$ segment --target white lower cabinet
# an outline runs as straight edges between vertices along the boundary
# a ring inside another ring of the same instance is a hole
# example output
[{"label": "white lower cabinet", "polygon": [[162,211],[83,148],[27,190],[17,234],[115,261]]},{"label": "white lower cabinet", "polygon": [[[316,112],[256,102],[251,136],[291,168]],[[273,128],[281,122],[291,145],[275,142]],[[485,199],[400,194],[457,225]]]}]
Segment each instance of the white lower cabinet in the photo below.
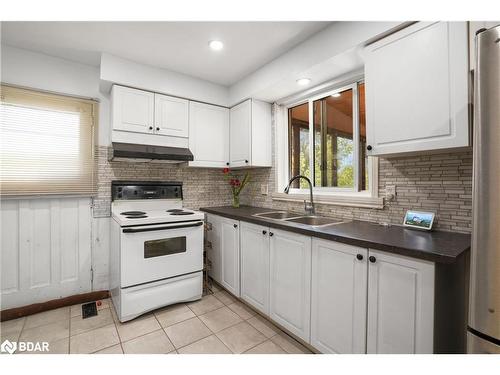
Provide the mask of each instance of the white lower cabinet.
[{"label": "white lower cabinet", "polygon": [[369,250],[368,289],[367,342],[367,353],[396,353],[417,354],[434,353],[434,263],[386,253],[374,250]]},{"label": "white lower cabinet", "polygon": [[207,239],[211,246],[207,251],[207,257],[210,261],[211,265],[209,271],[209,275],[216,281],[236,296],[239,296],[240,284],[240,274],[239,269],[240,265],[239,230],[239,221],[229,219],[215,215],[209,214],[206,219],[208,224]]},{"label": "white lower cabinet", "polygon": [[309,342],[310,334],[311,260],[311,237],[271,228],[270,233],[270,317],[292,333],[305,341]]},{"label": "white lower cabinet", "polygon": [[[441,327],[435,336],[435,301],[437,292],[435,282],[435,263],[431,262],[321,239],[208,214],[207,219],[209,226],[208,239],[212,245],[207,254],[212,263],[210,275],[225,288],[290,332],[323,353],[399,353],[414,354],[453,351],[447,348],[436,346],[436,337],[444,337],[445,341],[455,340]],[[450,279],[441,293],[448,293],[450,289]],[[449,315],[457,307],[450,307],[445,313]],[[451,327],[451,333],[459,331],[460,327]]]},{"label": "white lower cabinet", "polygon": [[240,252],[239,229],[239,221],[226,218],[220,218],[220,239],[221,261],[221,285],[228,290],[234,295],[238,297],[240,296]]},{"label": "white lower cabinet", "polygon": [[368,249],[320,239],[312,239],[312,274],[311,297],[311,345],[324,353],[331,353],[348,354],[352,353],[361,354],[366,352],[366,322],[367,300],[367,266]]},{"label": "white lower cabinet", "polygon": [[220,284],[222,283],[221,272],[222,265],[221,256],[221,244],[220,240],[221,232],[221,217],[212,214],[208,214],[206,218],[207,226],[208,229],[206,233],[209,245],[206,250],[208,259],[210,265],[208,269],[209,276],[214,280]]},{"label": "white lower cabinet", "polygon": [[241,283],[240,288],[240,295],[243,300],[264,314],[269,315],[269,279],[270,245],[269,228],[244,222],[240,222],[240,279]]}]

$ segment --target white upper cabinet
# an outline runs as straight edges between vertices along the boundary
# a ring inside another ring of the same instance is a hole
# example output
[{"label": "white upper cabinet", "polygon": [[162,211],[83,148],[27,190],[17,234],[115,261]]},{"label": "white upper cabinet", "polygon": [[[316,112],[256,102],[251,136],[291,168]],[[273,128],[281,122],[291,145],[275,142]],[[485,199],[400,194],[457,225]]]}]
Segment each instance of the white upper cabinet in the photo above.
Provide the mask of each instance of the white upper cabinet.
[{"label": "white upper cabinet", "polygon": [[323,353],[351,354],[356,353],[361,354],[366,352],[366,328],[368,251],[369,250],[336,242],[313,238],[312,243],[312,269],[311,302],[311,344]]},{"label": "white upper cabinet", "polygon": [[469,94],[468,89],[469,71],[468,28],[466,22],[419,22],[370,45],[366,49],[365,71],[366,95],[367,146],[369,155],[391,155],[462,147],[469,146]]},{"label": "white upper cabinet", "polygon": [[270,255],[269,228],[244,222],[240,222],[240,278],[241,282],[240,289],[240,294],[242,299],[264,314],[269,315],[269,267]]},{"label": "white upper cabinet", "polygon": [[271,228],[270,237],[270,317],[292,333],[307,342],[310,338],[310,311],[311,289],[311,237]]},{"label": "white upper cabinet", "polygon": [[230,163],[231,167],[237,167],[249,165],[251,157],[251,106],[252,108],[251,100],[248,100],[230,109]]},{"label": "white upper cabinet", "polygon": [[271,167],[272,163],[271,148],[271,104],[252,99],[248,99],[230,109],[230,167]]},{"label": "white upper cabinet", "polygon": [[250,99],[230,109],[223,107],[188,100],[117,85],[112,87],[112,142],[120,142],[175,147],[189,147],[194,157],[188,166],[213,168],[234,167],[272,167],[271,136],[271,104]]},{"label": "white upper cabinet", "polygon": [[154,94],[155,102],[154,119],[155,117],[155,133],[159,135],[164,135],[180,137],[188,137],[189,104],[188,100],[177,98],[159,94]]},{"label": "white upper cabinet", "polygon": [[395,354],[428,354],[433,353],[434,331],[434,263],[409,258],[373,250],[369,250],[368,295],[367,342],[367,353],[372,354],[378,353]]},{"label": "white upper cabinet", "polygon": [[194,161],[188,163],[190,166],[201,167],[225,167],[229,165],[229,109],[217,106],[195,102],[189,102],[189,147],[194,156]]},{"label": "white upper cabinet", "polygon": [[112,89],[112,114],[113,130],[118,130],[130,132],[147,133],[153,134],[154,130],[154,110],[155,102],[153,93],[121,86],[114,85]]}]

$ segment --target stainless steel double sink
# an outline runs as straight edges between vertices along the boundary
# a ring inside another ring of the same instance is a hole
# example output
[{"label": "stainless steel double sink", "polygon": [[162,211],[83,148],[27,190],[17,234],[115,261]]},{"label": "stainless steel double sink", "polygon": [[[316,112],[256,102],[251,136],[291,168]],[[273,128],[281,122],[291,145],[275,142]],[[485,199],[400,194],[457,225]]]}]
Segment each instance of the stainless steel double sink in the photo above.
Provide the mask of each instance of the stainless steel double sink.
[{"label": "stainless steel double sink", "polygon": [[252,216],[287,222],[308,225],[312,227],[320,227],[344,223],[347,221],[337,219],[320,216],[312,215],[302,215],[295,213],[283,211],[276,211],[272,212],[267,212],[255,214]]}]

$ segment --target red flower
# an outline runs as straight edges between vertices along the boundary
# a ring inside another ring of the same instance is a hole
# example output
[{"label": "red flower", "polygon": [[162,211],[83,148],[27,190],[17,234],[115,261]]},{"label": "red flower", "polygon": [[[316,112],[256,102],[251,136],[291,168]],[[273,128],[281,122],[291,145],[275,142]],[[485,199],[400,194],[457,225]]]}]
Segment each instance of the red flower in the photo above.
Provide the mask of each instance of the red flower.
[{"label": "red flower", "polygon": [[240,180],[239,179],[235,179],[237,180],[234,180],[234,185],[236,186],[240,186],[241,184]]},{"label": "red flower", "polygon": [[225,174],[229,173],[230,169],[229,171],[229,168],[225,167],[227,168],[223,168],[223,173]]}]

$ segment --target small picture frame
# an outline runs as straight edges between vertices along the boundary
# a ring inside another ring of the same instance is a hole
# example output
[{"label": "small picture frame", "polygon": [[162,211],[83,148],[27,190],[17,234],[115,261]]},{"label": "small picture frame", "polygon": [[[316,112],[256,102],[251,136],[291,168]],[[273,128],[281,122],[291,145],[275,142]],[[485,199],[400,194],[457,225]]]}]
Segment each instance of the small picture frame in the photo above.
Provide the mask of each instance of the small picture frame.
[{"label": "small picture frame", "polygon": [[404,226],[422,230],[426,230],[430,231],[432,228],[435,216],[435,214],[431,212],[423,212],[419,211],[407,210],[404,219],[403,224]]}]

